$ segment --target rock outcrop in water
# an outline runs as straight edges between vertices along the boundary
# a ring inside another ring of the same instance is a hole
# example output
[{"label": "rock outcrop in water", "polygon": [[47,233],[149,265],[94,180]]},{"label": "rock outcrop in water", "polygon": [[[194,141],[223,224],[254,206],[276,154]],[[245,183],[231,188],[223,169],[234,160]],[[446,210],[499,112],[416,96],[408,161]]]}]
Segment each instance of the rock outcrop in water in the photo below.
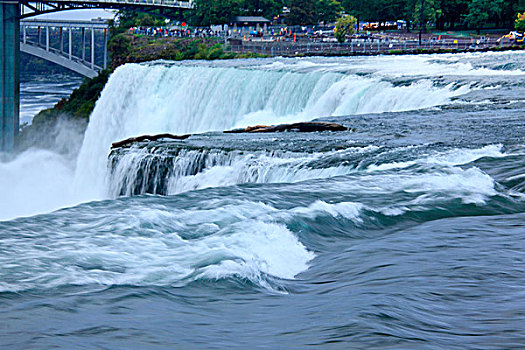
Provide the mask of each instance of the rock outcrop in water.
[{"label": "rock outcrop in water", "polygon": [[190,134],[180,135],[169,134],[168,132],[163,134],[149,135],[145,135],[134,137],[112,143],[112,148],[116,148],[125,146],[136,142],[149,141],[156,141],[160,139],[169,139],[182,140],[186,139],[191,136]]},{"label": "rock outcrop in water", "polygon": [[349,129],[342,125],[336,123],[328,122],[299,122],[297,123],[288,124],[272,125],[274,126],[260,125],[252,126],[244,128],[225,131],[223,132],[228,133],[258,133],[281,132],[287,131],[296,132],[310,132],[333,131],[345,131]]},{"label": "rock outcrop in water", "polygon": [[[255,133],[286,132],[311,132],[334,131],[346,131],[348,128],[340,124],[329,122],[298,122],[298,123],[274,125],[270,126],[264,125],[259,125],[225,131],[223,133]],[[156,141],[162,139],[184,140],[191,136],[191,134],[179,135],[164,133],[165,134],[148,135],[144,135],[130,138],[112,143],[112,149],[130,145],[137,142],[150,141]]]}]

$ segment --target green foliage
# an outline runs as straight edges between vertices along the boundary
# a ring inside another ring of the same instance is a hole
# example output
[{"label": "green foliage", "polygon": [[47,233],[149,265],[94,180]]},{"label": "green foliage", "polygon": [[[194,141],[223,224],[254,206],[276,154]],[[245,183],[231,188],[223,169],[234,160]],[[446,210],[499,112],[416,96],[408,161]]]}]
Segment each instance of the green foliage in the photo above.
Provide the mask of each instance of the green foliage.
[{"label": "green foliage", "polygon": [[94,107],[95,103],[104,87],[109,77],[109,70],[104,70],[96,78],[85,80],[81,86],[73,91],[68,100],[61,106],[60,111],[67,113],[76,117],[88,119],[89,115]]},{"label": "green foliage", "polygon": [[161,26],[165,25],[165,17],[158,15],[136,11],[137,10],[123,10],[119,12],[119,27],[126,30],[131,27],[140,26]]},{"label": "green foliage", "polygon": [[318,0],[316,6],[316,21],[319,22],[329,23],[335,21],[340,15],[343,10],[340,2],[336,0]]},{"label": "green foliage", "polygon": [[423,27],[428,22],[434,22],[436,19],[436,15],[442,10],[436,10],[436,5],[434,0],[415,0],[415,4],[412,16],[412,21],[416,23],[423,23]]},{"label": "green foliage", "polygon": [[108,42],[108,52],[114,66],[119,65],[123,62],[117,58],[121,57],[124,58],[128,57],[128,55],[132,53],[132,46],[130,37],[123,33],[115,36],[111,38]]},{"label": "green foliage", "polygon": [[242,0],[195,0],[194,4],[195,6],[194,16],[192,21],[195,25],[202,26],[207,26],[215,24],[224,24],[230,22],[231,17],[239,15],[241,12]]},{"label": "green foliage", "polygon": [[212,60],[221,58],[223,56],[224,52],[222,48],[222,46],[223,45],[217,44],[213,46],[208,50],[207,59]]},{"label": "green foliage", "polygon": [[525,12],[521,14],[518,14],[518,18],[516,19],[514,27],[519,32],[525,32]]},{"label": "green foliage", "polygon": [[239,14],[247,16],[262,16],[268,19],[272,20],[276,16],[280,14],[282,10],[282,7],[286,5],[286,2],[283,0],[242,0],[242,4],[240,9]]},{"label": "green foliage", "polygon": [[350,35],[354,33],[354,28],[357,21],[355,17],[348,15],[347,15],[338,19],[336,23],[335,33],[336,39],[337,37],[338,42],[345,42],[347,34],[348,35]]},{"label": "green foliage", "polygon": [[197,26],[208,26],[214,24],[225,24],[230,23],[232,17],[240,15],[249,16],[262,16],[271,19],[280,14],[283,6],[285,5],[284,0],[194,0],[195,7],[191,22]]},{"label": "green foliage", "polygon": [[423,11],[423,22],[435,23],[437,28],[443,30],[446,25],[452,29],[458,24],[467,24],[472,28],[480,27],[489,22],[497,26],[514,23],[515,16],[518,11],[525,11],[525,0],[340,0],[346,13],[354,15],[361,21],[370,21],[374,22],[393,21],[403,19],[410,23],[419,24],[421,15]]},{"label": "green foliage", "polygon": [[491,16],[497,16],[501,10],[502,0],[472,0],[468,7],[468,14],[464,17],[469,27],[478,29],[482,27],[488,21]]},{"label": "green foliage", "polygon": [[95,103],[104,87],[109,77],[109,70],[104,70],[96,77],[92,79],[86,79],[80,86],[80,87],[74,90],[68,99],[64,99],[58,102],[53,108],[44,110],[38,113],[33,119],[32,124],[36,127],[47,123],[54,122],[60,114],[66,114],[73,118],[88,119],[95,105]]},{"label": "green foliage", "polygon": [[289,6],[290,12],[286,18],[287,24],[292,25],[311,25],[316,24],[317,19],[316,12],[316,0],[290,0]]},{"label": "green foliage", "polygon": [[343,10],[343,8],[338,0],[290,0],[289,4],[290,12],[286,19],[287,24],[292,25],[312,25],[320,22],[329,23],[335,21],[340,15]]}]

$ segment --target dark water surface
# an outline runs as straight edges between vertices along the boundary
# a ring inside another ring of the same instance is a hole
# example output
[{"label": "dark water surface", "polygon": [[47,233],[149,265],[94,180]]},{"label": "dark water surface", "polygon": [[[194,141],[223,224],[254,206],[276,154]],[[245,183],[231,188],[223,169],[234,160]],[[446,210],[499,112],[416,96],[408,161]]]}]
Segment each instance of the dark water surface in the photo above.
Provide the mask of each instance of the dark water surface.
[{"label": "dark water surface", "polygon": [[83,78],[75,73],[49,74],[26,72],[21,72],[20,82],[21,80],[20,93],[21,103],[20,124],[26,123],[30,124],[33,117],[41,110],[52,107],[63,98],[68,98],[72,91],[80,85]]},{"label": "dark water surface", "polygon": [[[428,72],[420,73],[435,86],[454,84],[453,92],[468,85],[468,91],[437,106],[397,112],[365,113],[321,118],[346,125],[352,130],[336,133],[226,134],[211,132],[185,140],[142,143],[115,151],[110,155],[107,189],[110,199],[85,203],[50,213],[0,222],[0,346],[10,349],[103,349],[283,348],[392,349],[520,349],[525,347],[525,98],[524,54],[468,56],[428,56]],[[388,77],[394,86],[408,86],[421,77]],[[369,70],[353,67],[367,77]]]}]

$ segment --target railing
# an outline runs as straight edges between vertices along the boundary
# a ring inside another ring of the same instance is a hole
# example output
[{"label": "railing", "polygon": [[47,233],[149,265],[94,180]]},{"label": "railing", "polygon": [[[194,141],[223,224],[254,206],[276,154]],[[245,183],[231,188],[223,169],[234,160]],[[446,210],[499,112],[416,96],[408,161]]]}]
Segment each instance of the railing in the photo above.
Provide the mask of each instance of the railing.
[{"label": "railing", "polygon": [[63,27],[70,28],[68,27],[77,28],[81,28],[92,29],[90,28],[99,29],[107,29],[110,27],[106,21],[96,21],[74,20],[61,20],[45,19],[41,20],[37,19],[25,19],[20,21],[21,28],[22,26],[30,27]]},{"label": "railing", "polygon": [[[20,39],[22,43],[27,45],[41,48],[46,51],[63,57],[68,60],[85,66],[93,71],[97,71],[103,69],[95,64],[96,57],[95,52],[95,31],[103,31],[103,58],[102,65],[105,70],[107,63],[108,51],[107,53],[108,24],[103,21],[86,21],[64,20],[24,20],[20,22]],[[50,40],[52,29],[59,30],[60,49],[53,48]],[[82,58],[74,56],[73,47],[75,43],[81,43],[81,51]],[[88,41],[86,37],[86,30],[90,31],[91,37],[89,41],[90,46],[85,47]],[[73,32],[75,29],[81,38],[73,39]],[[87,49],[91,57],[90,61],[85,60]],[[43,31],[44,37],[44,45],[41,44],[41,35]],[[64,49],[64,43],[67,43],[67,53]],[[37,27],[38,29],[37,33],[34,32]],[[63,28],[68,29],[63,32]]]},{"label": "railing", "polygon": [[28,40],[27,39],[26,44],[34,46],[47,51],[55,54],[62,57],[79,64],[83,65],[87,68],[88,68],[92,69],[96,71],[100,71],[104,68],[95,64],[91,65],[91,62],[81,58],[74,55],[72,55],[70,59],[68,53],[65,52],[57,48],[51,47],[50,47],[46,50],[46,47],[35,42]]},{"label": "railing", "polygon": [[90,4],[106,4],[110,3],[117,4],[142,5],[146,6],[150,6],[186,8],[193,8],[193,0],[186,1],[172,0],[53,0],[49,2],[62,3],[60,2],[67,3]]},{"label": "railing", "polygon": [[331,42],[285,42],[243,41],[241,45],[228,45],[227,50],[232,52],[245,53],[251,52],[260,54],[273,56],[286,55],[307,54],[311,55],[320,54],[368,54],[412,52],[416,52],[420,50],[437,50],[441,49],[448,50],[458,50],[481,49],[501,46],[495,41],[451,41],[433,41],[423,42],[420,46],[418,41],[393,42],[383,41],[371,41],[355,40],[355,41],[343,43]]}]

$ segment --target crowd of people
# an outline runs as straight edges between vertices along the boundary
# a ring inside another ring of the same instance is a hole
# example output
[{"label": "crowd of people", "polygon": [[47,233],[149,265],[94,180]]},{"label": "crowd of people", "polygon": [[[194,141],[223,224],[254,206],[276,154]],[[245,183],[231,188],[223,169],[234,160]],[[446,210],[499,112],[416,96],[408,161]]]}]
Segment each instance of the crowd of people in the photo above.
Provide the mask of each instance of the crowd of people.
[{"label": "crowd of people", "polygon": [[190,29],[186,26],[184,27],[133,27],[129,28],[129,33],[134,34],[151,36],[160,37],[223,37],[225,33],[222,31],[214,31],[209,28],[198,28]]}]

